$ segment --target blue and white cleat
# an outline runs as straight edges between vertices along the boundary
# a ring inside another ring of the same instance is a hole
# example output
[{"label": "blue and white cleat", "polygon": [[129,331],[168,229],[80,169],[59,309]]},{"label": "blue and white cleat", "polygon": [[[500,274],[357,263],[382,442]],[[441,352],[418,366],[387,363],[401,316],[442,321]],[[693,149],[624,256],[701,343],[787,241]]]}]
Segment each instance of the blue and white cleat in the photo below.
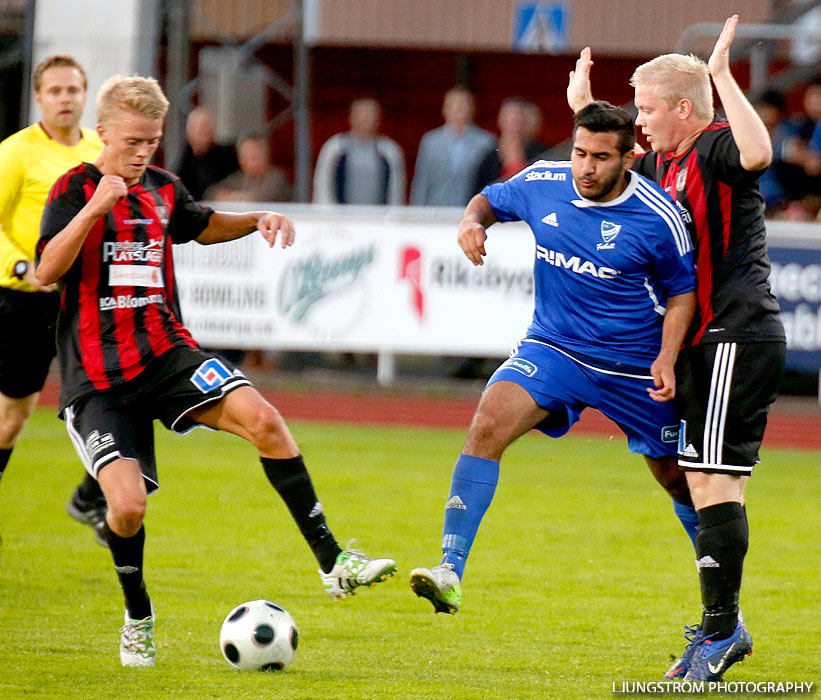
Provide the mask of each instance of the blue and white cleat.
[{"label": "blue and white cleat", "polygon": [[736,662],[743,661],[744,657],[752,653],[753,645],[752,638],[741,620],[732,635],[726,639],[714,641],[710,639],[704,638],[698,643],[692,656],[691,664],[683,681],[714,681],[721,680],[726,670]]},{"label": "blue and white cleat", "polygon": [[692,627],[686,626],[684,636],[688,642],[682,655],[673,663],[664,676],[665,680],[683,679],[689,670],[693,656],[699,644],[703,641],[700,624]]}]

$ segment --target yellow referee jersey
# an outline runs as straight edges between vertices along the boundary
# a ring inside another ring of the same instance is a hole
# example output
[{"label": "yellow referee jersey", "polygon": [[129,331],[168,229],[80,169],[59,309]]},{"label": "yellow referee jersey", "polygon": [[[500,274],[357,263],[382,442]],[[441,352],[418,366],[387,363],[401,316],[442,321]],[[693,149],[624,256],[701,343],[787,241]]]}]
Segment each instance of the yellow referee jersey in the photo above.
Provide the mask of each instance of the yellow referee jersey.
[{"label": "yellow referee jersey", "polygon": [[39,124],[34,124],[12,135],[0,143],[0,286],[25,291],[35,291],[32,287],[12,276],[13,265],[20,260],[33,261],[39,233],[40,219],[52,185],[64,173],[82,162],[94,162],[103,146],[95,131],[83,128],[82,137],[77,145],[72,147],[63,145],[49,137]]}]

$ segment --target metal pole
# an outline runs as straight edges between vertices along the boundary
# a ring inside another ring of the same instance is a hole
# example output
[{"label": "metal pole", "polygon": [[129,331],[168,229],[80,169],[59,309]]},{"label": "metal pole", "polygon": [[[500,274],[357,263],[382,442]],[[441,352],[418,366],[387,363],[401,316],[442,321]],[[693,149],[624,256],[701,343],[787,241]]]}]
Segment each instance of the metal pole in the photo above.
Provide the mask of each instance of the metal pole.
[{"label": "metal pole", "polygon": [[299,23],[298,31],[294,31],[294,91],[293,104],[295,127],[295,202],[310,202],[311,169],[310,98],[310,49],[306,41],[306,13],[305,0],[297,0],[296,8],[298,13]]},{"label": "metal pole", "polygon": [[750,91],[755,94],[759,94],[763,91],[767,81],[769,62],[769,48],[762,45],[754,45],[750,51]]},{"label": "metal pole", "polygon": [[377,353],[377,381],[380,386],[389,386],[395,381],[396,375],[396,370],[395,355],[391,352],[382,350]]},{"label": "metal pole", "polygon": [[35,29],[36,0],[27,0],[25,7],[23,46],[23,67],[22,86],[21,105],[19,123],[21,129],[28,125],[31,119],[30,111],[33,86],[31,82],[31,77],[33,66],[34,33]]},{"label": "metal pole", "polygon": [[139,75],[148,76],[157,76],[158,62],[160,27],[160,0],[140,0],[138,10],[136,70]]},{"label": "metal pole", "polygon": [[183,150],[185,122],[189,98],[184,89],[188,82],[190,45],[189,36],[189,16],[187,0],[166,0],[168,31],[168,45],[166,86],[171,106],[165,125],[165,165],[170,168],[175,168]]}]

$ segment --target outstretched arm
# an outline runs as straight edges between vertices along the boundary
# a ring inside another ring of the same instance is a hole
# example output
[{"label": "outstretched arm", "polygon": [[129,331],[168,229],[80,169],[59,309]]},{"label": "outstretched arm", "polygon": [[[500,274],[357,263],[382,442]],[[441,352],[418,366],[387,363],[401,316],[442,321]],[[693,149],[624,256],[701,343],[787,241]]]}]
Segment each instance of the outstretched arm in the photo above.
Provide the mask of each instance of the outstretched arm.
[{"label": "outstretched arm", "polygon": [[208,225],[196,239],[200,243],[206,245],[233,240],[245,236],[258,229],[271,248],[275,244],[277,233],[281,232],[280,241],[282,248],[288,247],[293,244],[295,236],[293,222],[283,215],[275,212],[258,211],[243,213],[213,212]]},{"label": "outstretched arm", "polygon": [[766,128],[762,121],[735,81],[729,66],[729,52],[739,20],[738,14],[727,19],[708,62],[708,67],[728,120],[734,140],[739,149],[742,167],[748,171],[755,171],[766,167],[772,161],[772,143]]},{"label": "outstretched arm", "polygon": [[487,238],[486,229],[497,221],[496,217],[487,197],[481,194],[473,197],[468,204],[459,225],[457,241],[468,259],[475,265],[483,265],[483,258],[486,254],[484,244]]},{"label": "outstretched arm", "polygon": [[674,366],[684,337],[694,314],[696,302],[695,292],[689,292],[684,294],[672,296],[668,299],[666,312],[663,324],[661,349],[650,369],[656,389],[648,389],[649,397],[658,402],[664,402],[673,399],[675,395],[676,385]]},{"label": "outstretched arm", "polygon": [[590,82],[590,70],[593,64],[590,47],[585,47],[580,53],[580,55],[576,62],[575,70],[569,73],[569,80],[567,90],[567,100],[570,107],[574,113],[594,101],[592,94]]}]

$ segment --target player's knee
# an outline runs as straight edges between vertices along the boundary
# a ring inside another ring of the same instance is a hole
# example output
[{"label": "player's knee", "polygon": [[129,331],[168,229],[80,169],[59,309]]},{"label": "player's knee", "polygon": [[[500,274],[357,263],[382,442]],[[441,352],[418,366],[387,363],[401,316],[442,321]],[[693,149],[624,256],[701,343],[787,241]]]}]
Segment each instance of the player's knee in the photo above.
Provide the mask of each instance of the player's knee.
[{"label": "player's knee", "polygon": [[667,492],[674,500],[685,505],[692,505],[692,500],[690,490],[685,473],[679,468],[677,462],[673,457],[669,459],[648,460],[648,463],[657,481]]},{"label": "player's knee", "polygon": [[29,416],[29,412],[21,409],[19,410],[10,410],[5,412],[0,423],[0,449],[11,449],[22,431]]},{"label": "player's knee", "polygon": [[468,453],[476,456],[495,455],[503,450],[507,445],[505,422],[494,412],[480,409],[475,414],[470,427],[465,447]]},{"label": "player's knee", "polygon": [[141,526],[145,516],[147,503],[147,495],[141,483],[113,483],[109,481],[105,484],[104,491],[108,506],[108,512],[107,519],[112,530],[119,535],[125,537],[131,536],[137,532]]},{"label": "player's knee", "polygon": [[136,534],[142,525],[146,511],[146,500],[137,496],[124,496],[109,501],[109,508],[108,519],[109,525],[114,532],[122,537],[130,537]]},{"label": "player's knee", "polygon": [[267,404],[259,407],[247,420],[245,427],[251,437],[252,441],[259,449],[263,450],[275,448],[288,441],[290,437],[283,419],[275,408]]},{"label": "player's knee", "polygon": [[684,505],[692,505],[693,502],[689,488],[685,479],[676,481],[674,484],[673,482],[662,484],[672,499]]}]

